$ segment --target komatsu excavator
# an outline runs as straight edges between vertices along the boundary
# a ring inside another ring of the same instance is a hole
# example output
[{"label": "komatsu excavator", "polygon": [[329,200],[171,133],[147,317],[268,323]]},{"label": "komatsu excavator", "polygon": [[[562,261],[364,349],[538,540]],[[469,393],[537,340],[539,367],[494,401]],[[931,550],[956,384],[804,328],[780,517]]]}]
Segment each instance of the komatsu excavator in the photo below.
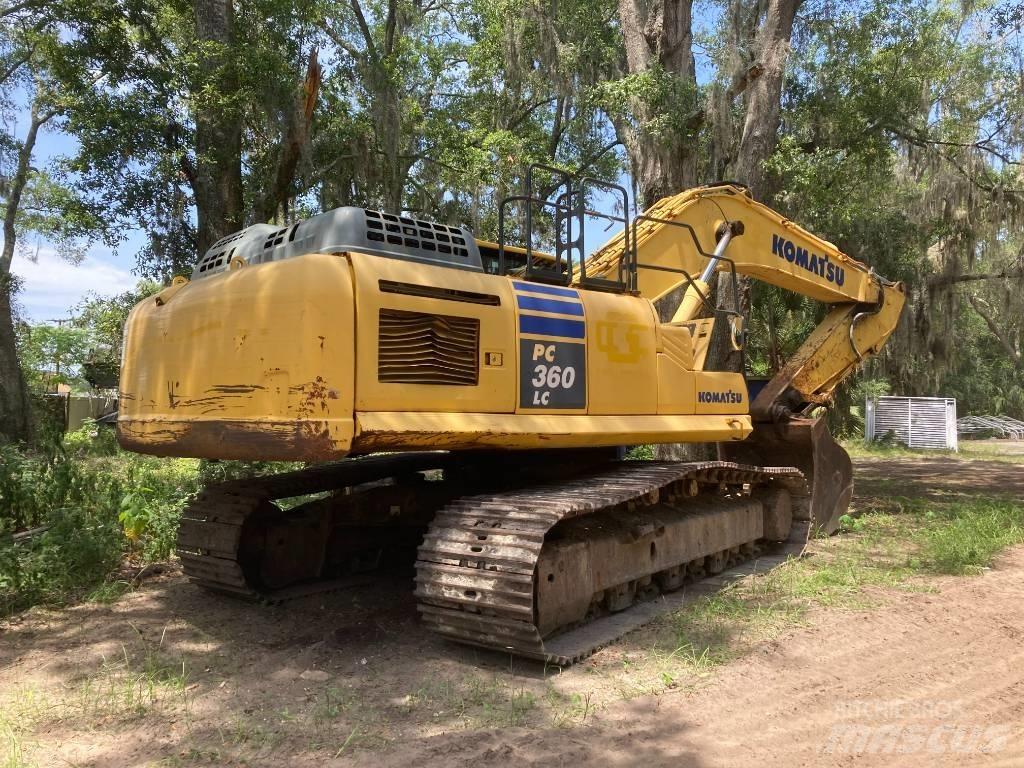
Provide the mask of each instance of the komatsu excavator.
[{"label": "komatsu excavator", "polygon": [[[755,200],[737,183],[709,185],[665,198],[638,217],[607,215],[623,227],[617,237],[587,256],[585,201],[597,194],[616,196],[620,212],[630,208],[623,188],[534,166],[525,193],[500,204],[499,243],[484,242],[460,227],[356,207],[340,208],[287,226],[253,225],[216,243],[184,277],[134,308],[127,321],[120,384],[119,441],[128,450],[164,456],[308,462],[306,469],[206,486],[183,514],[177,548],[186,574],[203,587],[243,598],[277,601],[343,585],[405,549],[416,552],[415,594],[424,624],[450,639],[565,665],[583,657],[650,615],[651,598],[771,553],[773,547],[799,553],[811,531],[833,532],[853,493],[851,461],[812,413],[867,356],[876,353],[897,325],[905,290]],[[720,273],[749,276],[826,303],[828,312],[792,359],[767,382],[748,381],[743,373],[707,369],[712,338],[743,350],[743,316],[714,310],[707,286]],[[719,460],[696,462],[631,461],[621,447],[656,443],[718,443]],[[513,207],[522,246],[504,243]],[[559,190],[537,193],[539,178]]]}]

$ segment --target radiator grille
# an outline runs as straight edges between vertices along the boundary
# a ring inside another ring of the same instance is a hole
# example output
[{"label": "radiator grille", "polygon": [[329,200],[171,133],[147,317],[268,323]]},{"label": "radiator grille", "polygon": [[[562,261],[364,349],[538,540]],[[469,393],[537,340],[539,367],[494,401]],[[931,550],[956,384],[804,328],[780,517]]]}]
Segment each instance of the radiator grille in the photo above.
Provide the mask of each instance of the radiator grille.
[{"label": "radiator grille", "polygon": [[378,380],[383,383],[401,383],[472,386],[478,384],[479,354],[479,319],[387,309],[381,309],[379,317],[378,361]]}]

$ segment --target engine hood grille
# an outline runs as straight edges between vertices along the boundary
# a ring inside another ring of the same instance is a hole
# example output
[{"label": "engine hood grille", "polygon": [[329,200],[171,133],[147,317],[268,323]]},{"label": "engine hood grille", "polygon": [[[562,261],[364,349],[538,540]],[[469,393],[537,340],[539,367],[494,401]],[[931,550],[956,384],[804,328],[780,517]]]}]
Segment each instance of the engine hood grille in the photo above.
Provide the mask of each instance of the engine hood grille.
[{"label": "engine hood grille", "polygon": [[381,308],[379,316],[378,359],[378,380],[383,383],[395,383],[474,386],[478,383],[479,361],[479,319],[473,318],[423,313]]}]

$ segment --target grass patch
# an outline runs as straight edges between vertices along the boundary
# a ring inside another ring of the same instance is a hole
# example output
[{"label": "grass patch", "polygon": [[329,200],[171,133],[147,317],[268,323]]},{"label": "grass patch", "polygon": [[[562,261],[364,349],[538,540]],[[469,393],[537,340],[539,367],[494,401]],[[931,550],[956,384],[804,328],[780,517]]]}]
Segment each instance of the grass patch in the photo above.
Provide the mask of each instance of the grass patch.
[{"label": "grass patch", "polygon": [[1007,547],[1024,542],[1024,505],[1018,502],[1003,500],[981,500],[968,504],[953,504],[928,510],[926,514],[927,525],[921,534],[922,560],[932,571],[945,574],[964,575],[977,574],[990,565],[995,557]]},{"label": "grass patch", "polygon": [[31,721],[27,721],[22,715],[21,706],[2,706],[0,710],[0,768],[30,768],[36,764],[30,757],[37,747],[29,739]]},{"label": "grass patch", "polygon": [[816,606],[842,610],[870,608],[878,603],[879,594],[874,588],[926,591],[934,589],[929,577],[945,574],[967,575],[981,573],[1004,548],[1024,542],[1024,504],[1014,500],[989,498],[947,501],[921,500],[891,497],[861,515],[844,518],[844,533],[811,543],[811,557],[791,561],[762,575],[741,580],[710,596],[701,598],[684,609],[660,620],[647,634],[648,646],[644,653],[628,655],[622,663],[624,675],[619,690],[625,698],[693,684],[716,667],[737,658],[804,621],[808,611]]},{"label": "grass patch", "polygon": [[473,675],[460,680],[425,681],[416,692],[407,697],[407,708],[427,707],[434,719],[451,719],[459,722],[466,728],[518,726],[527,722],[530,714],[537,706],[537,699],[533,692],[498,677],[484,678]]},{"label": "grass patch", "polygon": [[570,694],[566,694],[549,685],[544,697],[545,705],[550,714],[552,725],[559,728],[569,728],[585,724],[587,720],[596,709],[595,699],[592,692],[574,692]]},{"label": "grass patch", "polygon": [[0,747],[6,750],[7,762],[0,761],[0,768],[31,764],[29,758],[36,749],[35,745],[26,741],[27,736],[58,723],[84,724],[91,728],[128,722],[152,715],[166,715],[168,710],[190,716],[187,668],[184,661],[171,659],[162,650],[163,636],[157,643],[141,640],[141,647],[130,649],[124,645],[117,656],[103,660],[98,666],[65,685],[60,692],[43,691],[31,686],[14,686],[0,698]]},{"label": "grass patch", "polygon": [[1024,453],[1017,453],[1001,450],[998,442],[979,443],[970,441],[959,441],[959,451],[932,449],[911,449],[898,444],[882,442],[867,443],[861,439],[841,440],[842,447],[855,459],[919,459],[937,457],[964,460],[993,461],[1014,464],[1024,464]]}]

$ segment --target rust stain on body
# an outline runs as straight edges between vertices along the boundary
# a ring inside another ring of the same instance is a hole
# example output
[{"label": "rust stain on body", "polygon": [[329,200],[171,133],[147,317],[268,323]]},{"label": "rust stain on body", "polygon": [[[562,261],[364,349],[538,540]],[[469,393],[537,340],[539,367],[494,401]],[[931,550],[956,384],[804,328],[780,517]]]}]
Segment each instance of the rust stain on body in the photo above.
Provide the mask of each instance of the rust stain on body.
[{"label": "rust stain on body", "polygon": [[213,421],[183,422],[154,430],[145,423],[123,421],[118,423],[118,440],[123,448],[141,453],[163,456],[248,460],[317,461],[342,458],[348,453],[331,438],[330,428],[327,422],[306,420],[302,421],[254,422],[224,419]]}]

